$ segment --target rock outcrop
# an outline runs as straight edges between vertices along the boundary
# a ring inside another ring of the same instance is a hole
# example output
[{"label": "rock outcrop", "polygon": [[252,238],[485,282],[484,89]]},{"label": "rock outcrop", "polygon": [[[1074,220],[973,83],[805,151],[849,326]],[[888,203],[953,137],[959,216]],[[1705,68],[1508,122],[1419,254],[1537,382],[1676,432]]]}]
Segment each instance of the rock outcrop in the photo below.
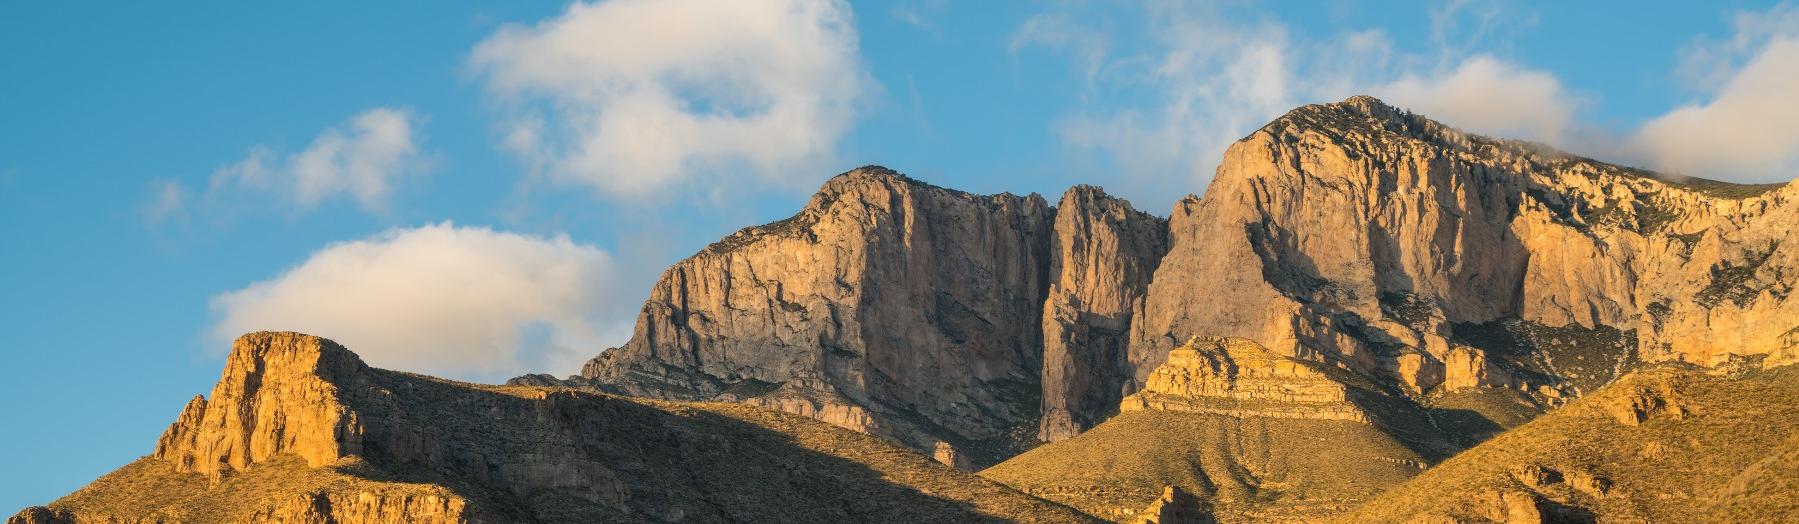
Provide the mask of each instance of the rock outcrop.
[{"label": "rock outcrop", "polygon": [[482,386],[371,368],[348,350],[326,339],[295,333],[254,333],[238,339],[212,396],[191,401],[151,454],[52,504],[23,511],[8,522],[503,522],[790,521],[835,522],[1007,521],[1088,522],[1080,513],[944,466],[878,438],[800,417],[742,404],[692,404],[630,399],[558,388]]},{"label": "rock outcrop", "polygon": [[1219,337],[1197,337],[1173,350],[1165,362],[1152,373],[1143,389],[1123,400],[1120,411],[1156,410],[1206,413],[1240,418],[1247,417],[1287,418],[1370,422],[1368,414],[1349,400],[1349,388],[1312,364],[1275,354],[1251,340]]},{"label": "rock outcrop", "polygon": [[1111,416],[1122,394],[1121,387],[1133,376],[1128,357],[1128,334],[1132,319],[1141,310],[1143,294],[1167,244],[1167,221],[1133,209],[1127,202],[1109,196],[1095,186],[1077,186],[1068,191],[1057,206],[1051,248],[1049,297],[1043,307],[1043,408],[1039,438],[1048,442],[1071,437]]},{"label": "rock outcrop", "polygon": [[292,333],[261,333],[238,338],[228,357],[223,376],[212,392],[211,401],[197,395],[186,405],[177,421],[164,432],[152,456],[173,463],[178,472],[198,472],[216,476],[230,470],[242,470],[283,453],[301,456],[312,468],[336,463],[342,457],[361,454],[364,428],[339,396],[338,382],[354,379],[367,368],[353,354],[323,339]]},{"label": "rock outcrop", "polygon": [[1799,249],[1781,243],[1795,221],[1796,187],[1740,186],[1700,180],[1669,182],[1643,171],[1600,163],[1531,144],[1465,134],[1366,97],[1296,109],[1231,146],[1204,197],[1178,202],[1170,219],[1170,247],[1149,286],[1142,315],[1133,323],[1130,356],[1140,388],[1168,351],[1194,333],[1247,337],[1289,357],[1344,363],[1362,374],[1387,376],[1415,391],[1439,385],[1590,390],[1611,380],[1639,360],[1681,360],[1711,365],[1731,354],[1766,354],[1769,364],[1794,361],[1792,346],[1781,338],[1799,312],[1799,301],[1787,300],[1799,262]]},{"label": "rock outcrop", "polygon": [[1161,497],[1144,509],[1140,514],[1141,518],[1136,520],[1136,524],[1206,524],[1213,521],[1205,511],[1200,500],[1177,486],[1166,486]]}]

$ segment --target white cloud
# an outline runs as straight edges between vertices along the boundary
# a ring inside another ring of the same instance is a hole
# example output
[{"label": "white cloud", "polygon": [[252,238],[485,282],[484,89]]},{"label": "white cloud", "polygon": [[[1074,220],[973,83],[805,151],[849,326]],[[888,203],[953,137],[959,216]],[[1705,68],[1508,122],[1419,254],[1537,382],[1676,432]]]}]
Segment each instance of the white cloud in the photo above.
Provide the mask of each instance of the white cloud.
[{"label": "white cloud", "polygon": [[346,345],[375,366],[482,380],[498,380],[526,372],[574,373],[582,361],[629,334],[630,309],[613,304],[614,272],[612,257],[596,247],[574,243],[565,236],[544,238],[443,223],[411,229],[395,229],[366,239],[329,245],[279,276],[215,296],[211,302],[218,319],[210,331],[215,341],[227,341],[245,332],[261,330],[294,330],[327,337]]},{"label": "white cloud", "polygon": [[1555,76],[1543,71],[1526,69],[1482,54],[1468,59],[1448,73],[1429,76],[1407,74],[1387,85],[1371,88],[1370,92],[1388,102],[1426,115],[1465,130],[1496,136],[1531,139],[1552,144],[1561,143],[1572,121],[1579,100],[1566,90]]},{"label": "white cloud", "polygon": [[1766,12],[1737,14],[1735,34],[1731,38],[1715,42],[1698,41],[1683,54],[1680,75],[1709,95],[1709,100],[1680,107],[1644,125],[1628,144],[1632,152],[1659,170],[1677,174],[1749,182],[1771,182],[1791,180],[1799,171],[1799,95],[1799,20],[1799,12],[1784,4]]},{"label": "white cloud", "polygon": [[698,0],[613,0],[596,3],[575,3],[559,16],[528,26],[508,25],[475,47],[469,64],[515,112],[506,131],[505,148],[556,181],[584,184],[616,197],[652,194],[699,173],[754,173],[776,182],[792,182],[796,172],[829,156],[855,116],[857,104],[873,85],[862,62],[849,6],[834,0],[752,0],[725,2]]},{"label": "white cloud", "polygon": [[[1016,30],[1011,41],[1013,53],[1040,46],[1069,55],[1076,70],[1089,77],[1084,108],[1062,119],[1057,130],[1066,143],[1102,154],[1120,167],[1125,177],[1120,192],[1151,206],[1172,201],[1168,196],[1203,190],[1228,145],[1299,104],[1337,101],[1355,94],[1376,94],[1391,102],[1476,131],[1551,142],[1561,140],[1579,102],[1553,75],[1484,55],[1466,56],[1459,50],[1493,38],[1489,30],[1511,14],[1488,3],[1459,2],[1431,14],[1439,49],[1432,53],[1397,53],[1384,31],[1369,29],[1316,37],[1291,31],[1282,22],[1226,8],[1160,3],[1148,3],[1144,33],[1151,44],[1141,49],[1115,50],[1105,15],[1057,9],[1031,17]],[[1450,42],[1450,35],[1464,35],[1469,24],[1475,28],[1467,42]]]},{"label": "white cloud", "polygon": [[341,195],[352,196],[362,208],[369,211],[383,211],[396,183],[406,177],[422,174],[428,166],[419,153],[418,139],[414,134],[414,118],[408,111],[389,108],[376,108],[364,112],[347,121],[348,132],[332,127],[321,132],[305,150],[283,157],[266,146],[254,146],[245,159],[214,171],[209,186],[209,194],[247,190],[278,195],[300,209],[309,209],[328,199]]}]

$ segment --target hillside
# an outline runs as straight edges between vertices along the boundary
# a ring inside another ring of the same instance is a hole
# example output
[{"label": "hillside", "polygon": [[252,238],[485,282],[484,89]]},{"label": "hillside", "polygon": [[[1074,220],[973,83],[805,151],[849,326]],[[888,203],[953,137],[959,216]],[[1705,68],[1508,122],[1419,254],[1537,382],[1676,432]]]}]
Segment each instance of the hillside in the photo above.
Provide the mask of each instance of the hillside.
[{"label": "hillside", "polygon": [[1443,415],[1432,408],[1408,404],[1374,390],[1375,384],[1338,369],[1279,356],[1249,340],[1199,336],[1182,345],[1151,376],[1145,389],[1123,400],[1122,413],[1076,437],[1040,446],[987,470],[982,475],[1102,517],[1126,520],[1161,496],[1168,485],[1192,496],[1192,513],[1211,515],[1223,523],[1315,520],[1347,509],[1407,480],[1435,462],[1454,453],[1468,436],[1450,424],[1431,422]]},{"label": "hillside", "polygon": [[1792,522],[1799,514],[1799,439],[1791,429],[1799,426],[1799,369],[1790,366],[1730,377],[1684,368],[1660,368],[1636,373],[1586,397],[1462,453],[1392,489],[1338,519],[1342,522],[1407,522],[1428,517],[1517,522],[1549,521],[1692,522]]},{"label": "hillside", "polygon": [[1004,521],[1081,522],[1088,517],[946,466],[881,440],[805,418],[738,404],[648,401],[544,388],[482,386],[369,368],[351,352],[327,340],[293,333],[256,333],[239,338],[211,399],[195,398],[152,453],[43,508],[29,508],[8,522],[87,522],[111,519],[189,522],[297,521],[476,522],[596,522],[739,521],[842,522]]}]

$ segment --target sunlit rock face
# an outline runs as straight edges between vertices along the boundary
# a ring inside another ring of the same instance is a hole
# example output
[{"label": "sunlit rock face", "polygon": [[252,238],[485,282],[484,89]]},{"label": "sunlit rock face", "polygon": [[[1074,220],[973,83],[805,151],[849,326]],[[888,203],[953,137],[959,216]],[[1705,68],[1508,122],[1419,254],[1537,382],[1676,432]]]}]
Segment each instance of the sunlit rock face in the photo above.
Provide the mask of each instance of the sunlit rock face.
[{"label": "sunlit rock face", "polygon": [[983,465],[1012,453],[1037,433],[1041,400],[1043,306],[1049,283],[1054,211],[1040,196],[976,195],[932,186],[879,167],[865,167],[830,179],[801,212],[786,220],[740,231],[667,270],[653,288],[630,341],[593,359],[581,373],[610,390],[636,395],[687,400],[740,400],[800,413],[897,440],[927,453],[946,441]]},{"label": "sunlit rock face", "polygon": [[1341,362],[1363,373],[1392,377],[1418,391],[1434,386],[1551,387],[1577,393],[1614,379],[1627,364],[1641,360],[1682,360],[1710,365],[1739,354],[1773,365],[1794,361],[1799,302],[1787,300],[1799,267],[1799,248],[1781,243],[1795,223],[1797,189],[1708,182],[1668,183],[1649,173],[1579,158],[1532,144],[1468,135],[1362,96],[1339,103],[1301,107],[1231,146],[1204,197],[1181,201],[1170,218],[1171,244],[1149,287],[1143,312],[1132,325],[1131,358],[1139,388],[1172,347],[1196,333],[1253,339],[1278,353],[1321,362]]},{"label": "sunlit rock face", "polygon": [[1277,355],[1251,340],[1219,337],[1196,337],[1172,351],[1165,362],[1152,372],[1144,388],[1123,400],[1121,411],[1155,410],[1206,413],[1242,418],[1247,417],[1288,418],[1369,422],[1368,415],[1349,400],[1349,390],[1346,385],[1330,377],[1315,364]]},{"label": "sunlit rock face", "polygon": [[1788,299],[1799,274],[1799,247],[1784,241],[1799,217],[1797,186],[1744,186],[1694,179],[1671,182],[1653,173],[1588,160],[1534,144],[1469,135],[1366,97],[1295,109],[1230,146],[1205,196],[1178,201],[1165,221],[1091,186],[1071,188],[1053,207],[1037,196],[975,195],[939,188],[872,165],[833,178],[792,218],[734,234],[667,270],[650,293],[629,343],[603,352],[571,380],[521,376],[519,383],[568,385],[657,398],[746,402],[802,414],[893,439],[927,454],[946,442],[979,465],[988,465],[1036,442],[1070,438],[1114,414],[1124,397],[1142,389],[1173,349],[1196,335],[1250,340],[1283,357],[1344,370],[1392,387],[1384,391],[1421,400],[1432,392],[1507,388],[1550,406],[1599,388],[1642,362],[1677,360],[1705,365],[1772,366],[1799,361],[1799,303]]}]

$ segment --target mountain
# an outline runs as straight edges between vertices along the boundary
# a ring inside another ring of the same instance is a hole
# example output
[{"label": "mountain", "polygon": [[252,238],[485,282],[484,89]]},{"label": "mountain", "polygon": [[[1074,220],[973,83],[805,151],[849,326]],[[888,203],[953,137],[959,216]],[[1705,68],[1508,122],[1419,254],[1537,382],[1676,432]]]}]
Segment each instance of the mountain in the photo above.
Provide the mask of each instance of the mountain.
[{"label": "mountain", "polygon": [[1496,521],[1512,522],[1605,521],[1632,522],[1792,522],[1799,519],[1799,441],[1791,429],[1799,425],[1799,369],[1792,366],[1769,370],[1751,370],[1740,376],[1721,376],[1686,367],[1655,368],[1632,374],[1577,401],[1449,459],[1337,519],[1343,522]]},{"label": "mountain", "polygon": [[738,404],[698,404],[632,399],[560,389],[484,386],[371,368],[349,351],[328,340],[295,333],[253,333],[237,340],[211,398],[195,397],[148,455],[45,507],[26,508],[8,523],[99,522],[401,522],[950,521],[1086,522],[1090,517],[948,467],[879,439],[805,418]]},{"label": "mountain", "polygon": [[1490,430],[1457,433],[1471,442],[1605,384],[1645,362],[1682,361],[1708,366],[1745,359],[1769,367],[1799,361],[1799,303],[1788,299],[1799,276],[1799,246],[1784,242],[1799,219],[1796,186],[1752,186],[1670,177],[1582,158],[1535,144],[1467,134],[1366,97],[1297,108],[1230,146],[1205,196],[1185,198],[1164,221],[1088,185],[1071,188],[1053,208],[1038,196],[972,195],[927,184],[873,165],[834,177],[792,218],[738,232],[670,268],[655,285],[628,343],[602,352],[576,378],[519,377],[517,384],[565,385],[658,398],[747,402],[803,414],[980,466],[995,464],[1038,443],[1070,438],[1112,416],[1180,343],[1197,334],[1247,338],[1280,355],[1344,368],[1413,405],[1462,408],[1461,424]]},{"label": "mountain", "polygon": [[1771,367],[1799,360],[1799,302],[1788,299],[1799,274],[1799,246],[1783,243],[1799,220],[1796,186],[1741,186],[1701,180],[1670,182],[1653,173],[1596,162],[1532,144],[1469,135],[1363,96],[1337,103],[1299,107],[1229,147],[1205,198],[1181,201],[1170,218],[1171,246],[1152,279],[1142,313],[1132,325],[1131,356],[1138,386],[1176,343],[1196,333],[1250,338],[1282,354],[1344,364],[1363,375],[1384,377],[1412,392],[1472,385],[1520,389],[1552,400],[1597,389],[1640,361],[1682,361],[1708,365],[1745,357]]},{"label": "mountain", "polygon": [[55,503],[15,516],[21,523],[103,519],[424,521],[1017,520],[1317,520],[1355,509],[1365,519],[1693,519],[1701,511],[1787,518],[1799,454],[1770,428],[1787,428],[1792,364],[1799,361],[1799,246],[1789,240],[1799,219],[1799,184],[1753,186],[1673,177],[1587,159],[1536,144],[1471,135],[1365,96],[1294,109],[1231,145],[1203,197],[1185,197],[1162,219],[1092,186],[1071,187],[1053,206],[1039,195],[970,195],[870,165],[831,178],[795,216],[734,233],[667,269],[653,287],[627,343],[600,352],[575,376],[528,375],[491,387],[370,368],[333,342],[295,334],[253,334],[239,341],[211,398],[195,398],[148,456]]}]

